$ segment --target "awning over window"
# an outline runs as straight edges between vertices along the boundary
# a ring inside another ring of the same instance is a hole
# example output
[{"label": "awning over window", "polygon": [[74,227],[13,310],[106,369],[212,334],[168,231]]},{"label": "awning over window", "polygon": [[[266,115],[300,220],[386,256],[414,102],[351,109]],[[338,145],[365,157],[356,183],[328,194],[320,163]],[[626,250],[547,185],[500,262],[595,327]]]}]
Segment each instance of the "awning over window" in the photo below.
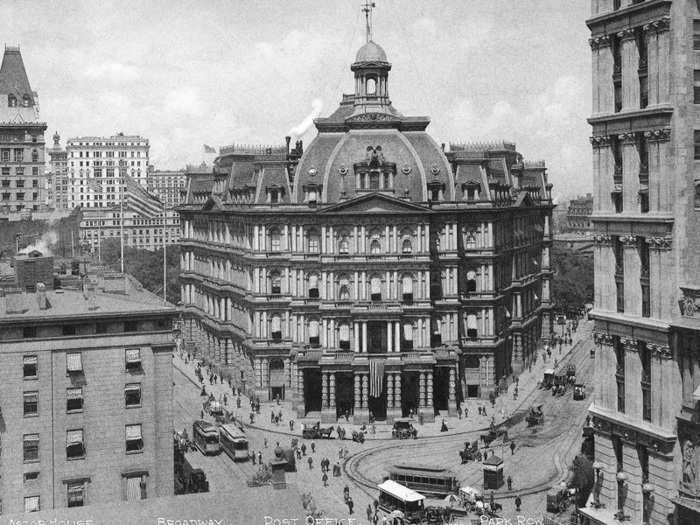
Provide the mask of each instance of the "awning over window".
[{"label": "awning over window", "polygon": [[79,444],[83,444],[83,430],[71,430],[67,431],[66,438],[66,445]]},{"label": "awning over window", "polygon": [[126,425],[126,440],[133,440],[142,439],[141,428],[140,423],[135,425]]},{"label": "awning over window", "polygon": [[83,368],[82,365],[82,358],[81,353],[66,353],[67,363],[67,368],[68,372],[82,372]]},{"label": "awning over window", "polygon": [[349,341],[349,325],[347,324],[341,324],[339,328],[339,337],[340,341]]},{"label": "awning over window", "polygon": [[126,349],[126,362],[129,363],[137,363],[141,361],[140,348],[136,348],[134,349]]},{"label": "awning over window", "polygon": [[311,320],[309,324],[309,337],[318,337],[319,330],[318,321],[315,320]]},{"label": "awning over window", "polygon": [[82,397],[82,388],[71,388],[67,389],[67,399],[71,400],[72,399],[81,399]]},{"label": "awning over window", "polygon": [[23,364],[28,365],[34,364],[35,365],[37,364],[38,360],[37,356],[25,356],[23,359]]},{"label": "awning over window", "polygon": [[276,332],[280,332],[281,330],[281,320],[280,316],[276,315],[272,317],[271,322],[271,330],[273,333]]},{"label": "awning over window", "polygon": [[404,278],[402,280],[403,284],[403,294],[412,294],[413,292],[413,280],[411,276],[407,275],[402,277]]},{"label": "awning over window", "polygon": [[404,335],[404,339],[407,341],[412,341],[413,332],[413,328],[412,324],[408,323],[407,323],[403,325]]}]

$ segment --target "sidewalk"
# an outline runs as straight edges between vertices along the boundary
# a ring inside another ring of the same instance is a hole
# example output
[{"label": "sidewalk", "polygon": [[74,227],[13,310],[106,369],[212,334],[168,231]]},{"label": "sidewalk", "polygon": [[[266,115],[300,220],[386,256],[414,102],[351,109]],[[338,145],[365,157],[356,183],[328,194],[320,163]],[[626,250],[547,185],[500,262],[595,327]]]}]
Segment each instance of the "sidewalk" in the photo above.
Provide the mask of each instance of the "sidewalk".
[{"label": "sidewalk", "polygon": [[[436,415],[434,422],[421,425],[416,420],[414,425],[418,431],[418,437],[425,437],[465,433],[488,428],[493,416],[497,425],[509,419],[519,409],[529,406],[528,399],[537,388],[537,383],[542,379],[544,369],[553,367],[554,358],[561,363],[569,354],[579,341],[590,338],[593,322],[582,320],[576,333],[572,334],[572,345],[563,345],[561,355],[558,348],[552,348],[552,357],[543,362],[541,350],[531,371],[526,370],[519,375],[519,399],[513,399],[514,384],[509,385],[508,392],[497,397],[493,408],[489,400],[477,399],[464,400],[461,405],[467,416],[462,418]],[[301,423],[314,424],[316,420],[305,418],[298,422],[290,401],[261,401],[260,414],[255,414],[254,423],[250,425],[250,399],[242,393],[240,410],[236,406],[236,396],[227,383],[210,384],[206,367],[202,367],[204,379],[203,384],[208,395],[212,392],[218,401],[226,394],[228,403],[224,407],[245,424],[263,430],[296,436],[301,436]],[[201,384],[195,374],[195,363],[190,361],[187,365],[179,354],[175,353],[173,361],[173,365],[200,390]],[[368,440],[391,439],[391,426],[380,422],[375,425],[376,433],[367,432],[364,437]],[[348,423],[342,417],[334,426],[341,425],[347,432],[348,437],[354,430],[359,430],[361,426]],[[282,421],[277,425],[270,421],[272,411],[276,414],[282,413]],[[439,432],[443,418],[449,430],[445,433]],[[478,406],[486,407],[487,416],[478,415]],[[289,421],[294,419],[294,429],[290,432]],[[208,399],[202,396],[203,403]],[[205,419],[209,418],[205,413]]]}]

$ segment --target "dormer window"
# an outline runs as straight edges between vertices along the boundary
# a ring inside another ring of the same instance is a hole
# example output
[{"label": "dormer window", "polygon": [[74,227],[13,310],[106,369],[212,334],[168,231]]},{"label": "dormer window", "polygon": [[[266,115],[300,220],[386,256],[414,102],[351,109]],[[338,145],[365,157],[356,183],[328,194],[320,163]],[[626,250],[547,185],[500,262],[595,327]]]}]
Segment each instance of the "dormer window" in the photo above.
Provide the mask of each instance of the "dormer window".
[{"label": "dormer window", "polygon": [[11,94],[9,94],[8,97],[8,107],[17,107],[17,99],[15,95]]},{"label": "dormer window", "polygon": [[432,182],[427,185],[428,192],[428,196],[430,201],[440,201],[443,199],[444,189],[444,184],[437,182]]},{"label": "dormer window", "polygon": [[407,254],[411,254],[412,252],[412,244],[410,239],[404,239],[402,245],[402,253],[406,255]]},{"label": "dormer window", "polygon": [[23,97],[23,104],[22,102],[23,107],[29,107],[31,103],[31,97],[30,99],[29,95],[25,94]]},{"label": "dormer window", "polygon": [[371,77],[370,76],[367,80],[366,85],[366,89],[367,95],[376,95],[377,93],[377,82],[375,78]]},{"label": "dormer window", "polygon": [[374,238],[371,242],[370,247],[370,253],[373,255],[380,255],[381,253],[381,244],[379,240]]}]

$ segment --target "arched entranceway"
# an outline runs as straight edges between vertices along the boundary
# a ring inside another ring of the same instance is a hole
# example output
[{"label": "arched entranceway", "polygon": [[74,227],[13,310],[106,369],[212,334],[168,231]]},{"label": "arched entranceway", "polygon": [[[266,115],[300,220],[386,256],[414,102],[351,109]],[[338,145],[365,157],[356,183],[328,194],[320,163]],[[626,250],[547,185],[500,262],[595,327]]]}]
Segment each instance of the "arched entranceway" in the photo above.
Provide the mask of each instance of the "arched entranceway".
[{"label": "arched entranceway", "polygon": [[354,407],[354,376],[352,372],[336,372],[335,377],[336,413],[338,419],[345,416],[345,414],[352,415]]},{"label": "arched entranceway", "polygon": [[285,398],[285,373],[283,360],[279,358],[274,358],[269,361],[269,399],[273,400],[278,397],[281,401]]},{"label": "arched entranceway", "polygon": [[322,408],[321,387],[321,374],[320,369],[304,369],[303,375],[304,381],[304,402],[305,414],[312,412],[320,412]]},{"label": "arched entranceway", "polygon": [[402,417],[408,417],[411,411],[416,415],[419,405],[419,376],[418,372],[403,372],[401,375],[401,405]]},{"label": "arched entranceway", "polygon": [[449,367],[435,367],[434,373],[433,403],[435,410],[448,410],[450,369]]}]

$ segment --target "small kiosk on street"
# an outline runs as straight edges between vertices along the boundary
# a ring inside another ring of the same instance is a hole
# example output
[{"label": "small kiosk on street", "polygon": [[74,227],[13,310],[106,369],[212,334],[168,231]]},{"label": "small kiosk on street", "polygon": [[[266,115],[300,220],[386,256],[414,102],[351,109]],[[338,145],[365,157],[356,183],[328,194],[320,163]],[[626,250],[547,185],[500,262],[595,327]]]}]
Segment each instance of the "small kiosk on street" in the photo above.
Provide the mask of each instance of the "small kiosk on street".
[{"label": "small kiosk on street", "polygon": [[495,490],[500,488],[504,484],[503,469],[503,459],[495,455],[493,455],[483,462],[484,483],[483,481],[484,490],[492,489]]}]

